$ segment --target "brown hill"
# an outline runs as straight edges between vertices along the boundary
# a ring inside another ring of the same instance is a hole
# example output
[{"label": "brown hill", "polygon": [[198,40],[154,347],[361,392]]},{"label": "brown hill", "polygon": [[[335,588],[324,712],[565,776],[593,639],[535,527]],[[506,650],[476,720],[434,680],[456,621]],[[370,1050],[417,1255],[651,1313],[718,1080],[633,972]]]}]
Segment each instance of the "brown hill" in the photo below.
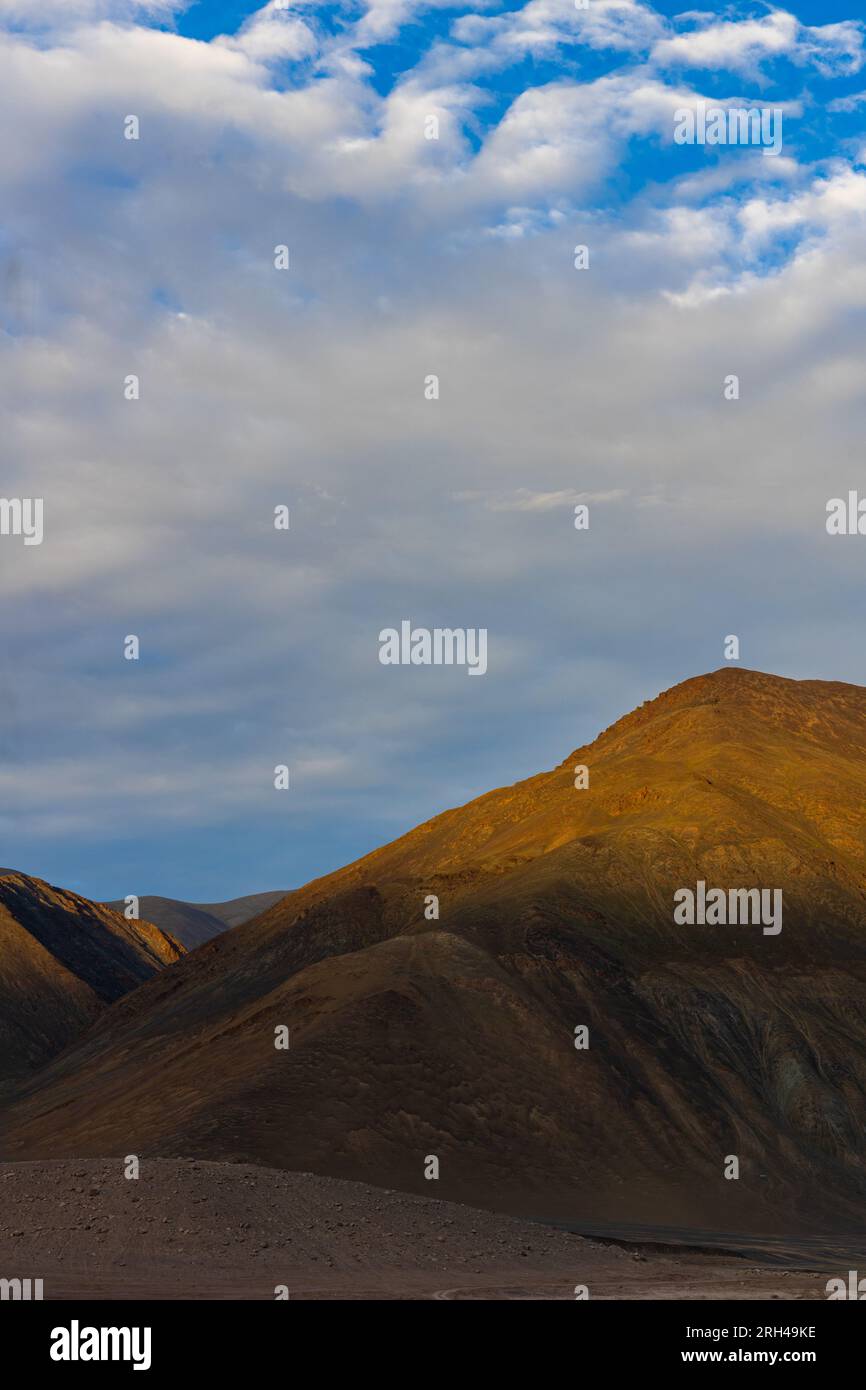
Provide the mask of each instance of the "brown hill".
[{"label": "brown hill", "polygon": [[[215,940],[108,1011],[85,1041],[46,1070],[9,1113],[3,1154],[12,1158],[135,1152],[248,1160],[430,1193],[424,1161],[439,1157],[437,1195],[539,1215],[739,1228],[805,1228],[862,1210],[866,1113],[866,689],[834,683],[799,682],[729,668],[683,683],[616,723],[553,770],[445,813],[357,863],[297,891],[259,918]],[[761,926],[677,925],[673,894],[702,880],[712,887],[782,889],[785,915],[779,935],[764,935]],[[274,1050],[274,1029],[291,1028],[290,1050]],[[739,1180],[723,1177],[729,1154],[739,1157]],[[574,1029],[589,1027],[589,1049],[575,1049]],[[589,789],[573,785],[578,764],[589,766]],[[439,897],[439,920],[424,917],[430,894]]]},{"label": "brown hill", "polygon": [[106,1007],[151,977],[165,965],[179,959],[182,949],[174,940],[147,922],[127,922],[121,915],[40,880],[6,870],[0,876],[0,1080],[21,1075],[43,1064],[82,1033]]},{"label": "brown hill", "polygon": [[[192,950],[226,930],[242,923],[263,912],[287,895],[282,891],[269,891],[245,896],[219,903],[207,904],[191,903],[155,895],[146,895],[139,898],[139,910],[142,917],[170,934],[188,950]],[[124,907],[123,900],[107,902],[106,906],[122,912]]]}]

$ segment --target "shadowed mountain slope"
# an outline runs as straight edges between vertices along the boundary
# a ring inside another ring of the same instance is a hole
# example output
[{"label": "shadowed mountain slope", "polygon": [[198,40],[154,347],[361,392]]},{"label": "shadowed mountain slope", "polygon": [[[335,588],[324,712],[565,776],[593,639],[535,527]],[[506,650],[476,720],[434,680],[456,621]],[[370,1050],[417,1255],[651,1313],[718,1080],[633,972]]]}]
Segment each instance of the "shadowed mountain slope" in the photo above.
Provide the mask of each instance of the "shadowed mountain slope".
[{"label": "shadowed mountain slope", "polygon": [[[239,925],[266,910],[286,895],[282,890],[253,894],[216,904],[198,904],[152,895],[142,896],[139,900],[139,915],[169,933],[188,950],[193,950],[229,928]],[[122,913],[126,904],[120,899],[104,905]]]},{"label": "shadowed mountain slope", "polygon": [[[425,1160],[439,1157],[438,1195],[537,1215],[704,1225],[726,1230],[804,1228],[861,1212],[866,1180],[866,690],[836,683],[798,682],[727,667],[683,683],[622,719],[553,770],[445,813],[345,869],[313,882],[114,1005],[84,1040],[34,1079],[7,1116],[2,1152],[8,1158],[139,1152],[237,1158],[427,1192]],[[783,929],[771,937],[758,925],[677,925],[673,894],[701,879],[710,887],[782,889]],[[273,1047],[278,1026],[290,1028],[289,1051]],[[576,790],[574,768],[589,767],[589,788]],[[589,1028],[589,1048],[575,1049],[575,1027]],[[730,1155],[739,1159],[739,1180],[723,1176]],[[439,919],[424,916],[430,894],[439,897]]]},{"label": "shadowed mountain slope", "polygon": [[128,922],[116,912],[34,878],[6,870],[0,876],[0,1079],[22,1074],[44,1063],[79,1035],[109,1005],[150,978],[164,966],[180,958],[183,950],[175,941],[147,922]]}]

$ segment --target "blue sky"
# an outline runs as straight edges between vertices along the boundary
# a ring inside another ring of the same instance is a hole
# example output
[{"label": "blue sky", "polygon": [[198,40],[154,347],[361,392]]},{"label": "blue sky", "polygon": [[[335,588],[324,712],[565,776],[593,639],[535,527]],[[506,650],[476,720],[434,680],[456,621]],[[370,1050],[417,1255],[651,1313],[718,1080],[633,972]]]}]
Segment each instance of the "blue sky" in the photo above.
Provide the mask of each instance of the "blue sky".
[{"label": "blue sky", "polygon": [[[698,6],[593,0],[584,14],[562,0],[429,6],[406,0],[288,7],[104,0],[0,0],[0,114],[15,134],[0,153],[0,390],[4,497],[44,497],[44,544],[1,535],[0,861],[101,898],[155,892],[205,901],[299,883],[348,861],[450,805],[555,764],[628,709],[684,678],[722,665],[725,635],[740,635],[743,665],[792,676],[866,682],[860,632],[863,539],[827,537],[826,500],[862,485],[866,71],[863,10],[836,4]],[[488,628],[489,672],[477,680],[458,669],[382,667],[377,633],[407,617],[419,625]],[[782,152],[677,145],[675,113],[701,104],[782,108]],[[291,791],[273,790],[275,765],[291,767]],[[291,506],[291,531],[274,531],[273,509]],[[574,531],[574,505],[590,506],[590,530]],[[140,661],[122,659],[127,634],[141,638]],[[577,244],[590,246],[589,270],[574,270]],[[290,246],[290,270],[274,269],[277,245]],[[427,374],[440,376],[440,399],[424,399]],[[128,114],[140,120],[140,140],[122,138]],[[127,375],[139,376],[140,400],[124,399]],[[726,401],[722,385],[733,372],[741,395]]]}]

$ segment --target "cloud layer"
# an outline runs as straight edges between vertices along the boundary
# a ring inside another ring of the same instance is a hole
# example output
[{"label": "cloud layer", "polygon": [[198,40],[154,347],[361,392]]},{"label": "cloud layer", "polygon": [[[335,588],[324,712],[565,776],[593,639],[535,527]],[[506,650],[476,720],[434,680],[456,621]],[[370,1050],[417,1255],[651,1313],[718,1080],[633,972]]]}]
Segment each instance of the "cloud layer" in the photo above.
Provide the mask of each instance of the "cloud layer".
[{"label": "cloud layer", "polygon": [[[31,7],[0,0],[0,119],[15,135],[0,148],[0,400],[4,445],[3,495],[45,497],[45,544],[2,538],[2,860],[106,896],[150,891],[214,897],[303,881],[451,803],[556,762],[624,710],[682,677],[721,665],[724,635],[740,634],[745,665],[791,674],[866,680],[854,633],[861,583],[858,544],[826,537],[824,502],[859,483],[866,180],[857,128],[863,32],[858,22],[811,27],[782,9],[672,22],[636,0],[591,0],[587,12],[540,0],[507,12],[490,3],[458,11],[400,1],[339,9],[271,4],[207,43],[184,33],[182,6],[69,2]],[[702,100],[784,106],[784,154],[675,147],[674,111]],[[460,670],[382,668],[377,633],[407,617],[420,624],[489,628],[489,673],[472,682]],[[276,763],[293,768],[292,792],[273,791]],[[574,505],[587,499],[591,529],[574,531]],[[123,661],[125,635],[140,636],[141,661]],[[290,531],[273,529],[277,505],[291,507]],[[740,400],[724,399],[728,375],[740,377]],[[589,269],[575,270],[577,245],[589,247]],[[439,377],[439,399],[424,398],[428,375]],[[128,376],[139,377],[140,399],[125,399]]]}]

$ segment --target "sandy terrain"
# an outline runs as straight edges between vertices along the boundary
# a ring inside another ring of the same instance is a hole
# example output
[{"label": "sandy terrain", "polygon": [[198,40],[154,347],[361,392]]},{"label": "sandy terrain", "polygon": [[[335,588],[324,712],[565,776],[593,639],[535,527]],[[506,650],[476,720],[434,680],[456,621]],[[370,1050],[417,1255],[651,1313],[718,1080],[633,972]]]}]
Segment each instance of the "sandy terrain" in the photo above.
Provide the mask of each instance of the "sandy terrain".
[{"label": "sandy terrain", "polygon": [[308,1174],[189,1160],[145,1160],[138,1180],[125,1179],[121,1159],[0,1164],[0,1277],[43,1278],[46,1298],[273,1299],[276,1285],[286,1285],[292,1299],[574,1299],[576,1285],[586,1284],[591,1298],[746,1299],[824,1299],[827,1272],[783,1269],[730,1255],[632,1249],[468,1207]]}]

